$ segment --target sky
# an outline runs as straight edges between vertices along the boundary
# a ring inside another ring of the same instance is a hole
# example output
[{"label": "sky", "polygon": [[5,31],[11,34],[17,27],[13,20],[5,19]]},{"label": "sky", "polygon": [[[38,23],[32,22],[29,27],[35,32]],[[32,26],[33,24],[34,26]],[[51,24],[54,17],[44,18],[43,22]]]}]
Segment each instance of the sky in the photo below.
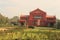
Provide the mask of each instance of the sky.
[{"label": "sky", "polygon": [[27,15],[29,14],[29,12],[34,10],[38,8],[44,11],[49,15],[54,15],[58,18],[60,19],[60,0],[0,0],[0,13],[7,17],[12,18],[14,16]]}]

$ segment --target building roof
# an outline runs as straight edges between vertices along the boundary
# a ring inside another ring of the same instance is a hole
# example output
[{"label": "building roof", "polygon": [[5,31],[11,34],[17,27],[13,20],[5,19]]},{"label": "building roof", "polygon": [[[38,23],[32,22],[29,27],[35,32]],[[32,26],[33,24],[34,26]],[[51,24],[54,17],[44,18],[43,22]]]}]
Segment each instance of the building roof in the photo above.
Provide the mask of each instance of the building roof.
[{"label": "building roof", "polygon": [[20,17],[26,18],[30,16],[28,15],[21,15]]},{"label": "building roof", "polygon": [[56,16],[48,16],[50,15],[46,16],[46,18],[54,18]]},{"label": "building roof", "polygon": [[41,9],[38,8],[30,12],[36,12],[37,11],[46,13],[46,12],[41,10]]}]

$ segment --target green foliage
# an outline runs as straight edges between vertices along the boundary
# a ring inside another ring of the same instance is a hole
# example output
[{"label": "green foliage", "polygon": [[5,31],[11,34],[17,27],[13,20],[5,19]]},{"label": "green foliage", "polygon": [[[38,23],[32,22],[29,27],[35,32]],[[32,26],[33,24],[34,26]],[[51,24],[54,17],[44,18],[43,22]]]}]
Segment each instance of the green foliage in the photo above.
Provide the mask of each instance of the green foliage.
[{"label": "green foliage", "polygon": [[18,26],[19,21],[19,17],[18,16],[14,16],[14,17],[10,19],[10,23],[14,25],[17,25]]},{"label": "green foliage", "polygon": [[0,24],[4,24],[8,23],[9,20],[8,17],[6,17],[0,14]]},{"label": "green foliage", "polygon": [[19,18],[18,16],[13,16],[15,17],[11,18],[11,21],[16,22],[20,19]]},{"label": "green foliage", "polygon": [[[0,40],[16,40],[14,39],[19,40],[60,40],[60,30],[46,30],[34,29],[24,29],[24,31],[22,30],[15,30],[15,28],[13,32],[12,30],[14,29],[8,31],[2,32],[0,32]],[[4,38],[3,39],[3,37],[4,37]]]},{"label": "green foliage", "polygon": [[[13,18],[10,19],[8,17],[6,17],[1,14],[0,14],[0,27],[9,27],[9,26],[12,27],[12,26],[15,26],[14,24],[18,24],[19,17],[18,16],[15,16]],[[13,23],[15,23],[13,24]],[[18,25],[17,26],[18,26]]]},{"label": "green foliage", "polygon": [[58,18],[56,21],[56,28],[60,29],[60,20]]}]

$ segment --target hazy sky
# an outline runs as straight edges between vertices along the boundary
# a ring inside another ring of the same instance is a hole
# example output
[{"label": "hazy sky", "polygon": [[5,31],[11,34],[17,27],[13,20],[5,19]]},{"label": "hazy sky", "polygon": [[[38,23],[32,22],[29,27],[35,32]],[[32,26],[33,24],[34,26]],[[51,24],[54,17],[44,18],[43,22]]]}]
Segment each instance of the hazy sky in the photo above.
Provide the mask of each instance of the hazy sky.
[{"label": "hazy sky", "polygon": [[4,16],[8,16],[10,18],[14,16],[20,16],[22,14],[29,14],[29,12],[37,8],[39,8],[44,11],[47,12],[48,15],[54,15],[58,16],[56,17],[60,19],[60,0],[0,0],[0,13],[4,15]]}]

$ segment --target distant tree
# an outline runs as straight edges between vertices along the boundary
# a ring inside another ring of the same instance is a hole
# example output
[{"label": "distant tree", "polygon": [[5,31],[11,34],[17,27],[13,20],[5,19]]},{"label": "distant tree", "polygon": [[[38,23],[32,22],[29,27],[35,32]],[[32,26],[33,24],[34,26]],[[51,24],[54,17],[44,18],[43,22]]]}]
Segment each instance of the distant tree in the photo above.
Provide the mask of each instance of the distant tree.
[{"label": "distant tree", "polygon": [[0,13],[0,27],[9,26],[10,25],[9,22],[9,18],[4,16]]},{"label": "distant tree", "polygon": [[19,16],[18,18],[18,16],[14,16],[14,17],[10,19],[10,23],[14,25],[18,25]]},{"label": "distant tree", "polygon": [[8,23],[9,20],[8,17],[3,16],[0,12],[0,24],[4,24]]},{"label": "distant tree", "polygon": [[56,28],[60,29],[60,19],[57,19],[56,22],[56,26],[57,24]]}]

